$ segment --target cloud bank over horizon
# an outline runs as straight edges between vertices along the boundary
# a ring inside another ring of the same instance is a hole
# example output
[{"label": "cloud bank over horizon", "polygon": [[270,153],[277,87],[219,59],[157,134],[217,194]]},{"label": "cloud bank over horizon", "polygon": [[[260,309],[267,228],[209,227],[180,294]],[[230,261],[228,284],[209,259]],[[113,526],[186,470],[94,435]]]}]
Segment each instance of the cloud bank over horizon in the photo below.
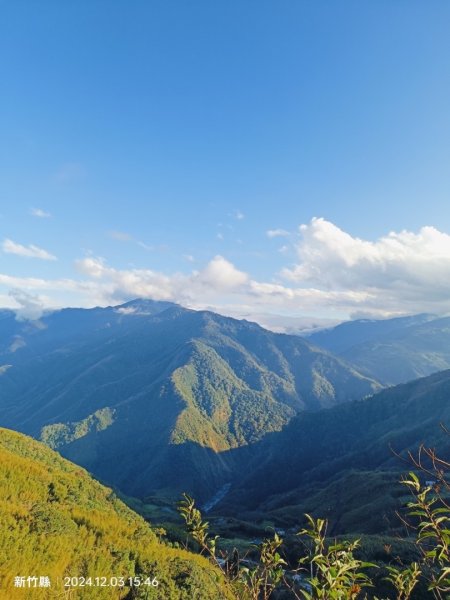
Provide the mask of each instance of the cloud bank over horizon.
[{"label": "cloud bank over horizon", "polygon": [[[192,308],[209,308],[225,314],[242,315],[261,313],[292,315],[310,315],[333,318],[384,317],[423,312],[445,314],[450,312],[450,236],[431,226],[424,226],[417,232],[406,231],[390,232],[374,241],[365,240],[351,235],[324,218],[314,218],[307,224],[303,224],[288,238],[295,253],[295,263],[285,266],[270,281],[258,281],[219,253],[201,268],[187,273],[177,272],[169,274],[149,269],[117,269],[100,257],[90,256],[75,260],[76,276],[62,279],[50,279],[0,274],[0,285],[6,291],[13,289],[37,295],[39,304],[51,307],[66,305],[69,297],[71,306],[88,306],[117,304],[135,297],[174,301]],[[36,256],[43,250],[32,245],[17,248],[7,244],[2,251],[16,250],[15,254],[50,259],[43,254]],[[266,234],[270,237],[287,236],[284,230],[274,228]],[[5,294],[0,299],[3,306],[11,306],[12,297]]]}]

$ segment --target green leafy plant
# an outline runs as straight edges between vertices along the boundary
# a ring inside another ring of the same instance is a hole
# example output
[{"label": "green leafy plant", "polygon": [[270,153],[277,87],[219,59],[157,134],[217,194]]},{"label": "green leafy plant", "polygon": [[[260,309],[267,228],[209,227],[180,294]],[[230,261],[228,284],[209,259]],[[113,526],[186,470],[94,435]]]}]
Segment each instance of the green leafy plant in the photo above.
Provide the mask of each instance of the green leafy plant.
[{"label": "green leafy plant", "polygon": [[218,536],[212,537],[209,534],[209,523],[204,521],[200,510],[195,505],[195,500],[187,494],[183,492],[183,498],[178,504],[178,511],[184,520],[186,525],[187,531],[199,546],[201,554],[205,554],[211,558],[216,563],[218,563],[216,552],[216,545]]},{"label": "green leafy plant", "polygon": [[[235,549],[229,556],[223,552],[220,558],[217,554],[217,542],[219,536],[210,536],[209,531],[209,523],[204,521],[200,510],[196,507],[194,499],[184,492],[182,500],[178,504],[178,510],[185,523],[187,532],[198,545],[201,553],[206,555],[223,569],[230,582],[235,584],[235,592],[244,600],[268,600],[274,590],[283,580],[285,561],[278,551],[284,541],[275,532],[273,538],[263,540],[259,545],[254,547],[258,550],[258,561],[251,566],[246,566],[242,564]],[[248,563],[254,561],[244,561]]]},{"label": "green leafy plant", "polygon": [[241,578],[245,585],[252,600],[267,600],[275,589],[283,579],[284,573],[284,567],[287,563],[280,555],[279,550],[284,540],[275,532],[273,538],[263,540],[261,544],[257,546],[259,553],[259,561],[255,567],[251,568],[246,567],[242,568],[240,572]]},{"label": "green leafy plant", "polygon": [[448,597],[450,593],[450,506],[445,496],[450,490],[450,486],[446,478],[446,470],[450,465],[436,456],[434,450],[421,446],[417,457],[412,457],[415,465],[421,472],[433,477],[432,484],[423,485],[416,473],[410,472],[408,477],[401,482],[408,487],[414,499],[408,503],[409,516],[419,521],[415,526],[408,522],[409,527],[413,526],[417,533],[417,543],[423,553],[424,572],[429,581],[429,589],[435,598],[440,600]]},{"label": "green leafy plant", "polygon": [[361,569],[377,566],[354,558],[354,552],[358,547],[360,541],[327,543],[326,538],[326,530],[327,522],[322,519],[315,519],[309,515],[305,515],[310,526],[300,531],[299,535],[305,536],[310,542],[311,549],[309,555],[300,560],[300,564],[309,564],[311,575],[308,582],[310,589],[302,589],[300,598],[311,600],[315,599],[332,600],[354,599],[359,598],[363,588],[372,587],[372,581]]},{"label": "green leafy plant", "polygon": [[392,566],[387,567],[389,574],[385,579],[391,583],[397,592],[396,600],[408,600],[410,597],[414,588],[418,582],[421,571],[417,562],[413,562],[410,566],[403,569]]}]

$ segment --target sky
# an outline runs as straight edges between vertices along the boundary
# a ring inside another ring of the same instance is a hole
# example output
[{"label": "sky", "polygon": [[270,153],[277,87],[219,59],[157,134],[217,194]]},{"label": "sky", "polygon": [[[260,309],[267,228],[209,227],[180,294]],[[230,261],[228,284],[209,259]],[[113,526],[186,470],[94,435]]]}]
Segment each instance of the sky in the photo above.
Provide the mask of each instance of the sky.
[{"label": "sky", "polygon": [[320,320],[391,316],[421,312],[450,313],[450,68],[449,3],[408,0],[343,1],[263,0],[81,0],[73,3],[56,0],[0,0],[0,306],[18,309],[34,318],[45,308],[118,304],[136,297],[171,300],[193,308],[208,308],[239,317],[253,316],[265,325],[272,318]]}]

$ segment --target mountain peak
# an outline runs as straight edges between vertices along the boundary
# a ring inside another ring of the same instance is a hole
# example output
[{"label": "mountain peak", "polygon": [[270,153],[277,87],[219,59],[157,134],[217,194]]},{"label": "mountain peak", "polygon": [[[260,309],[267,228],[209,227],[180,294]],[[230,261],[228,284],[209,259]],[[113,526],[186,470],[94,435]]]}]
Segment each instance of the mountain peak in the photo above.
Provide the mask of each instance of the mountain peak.
[{"label": "mountain peak", "polygon": [[175,303],[167,301],[160,301],[142,298],[137,298],[127,302],[113,307],[118,312],[124,314],[154,315],[170,308],[180,307]]}]

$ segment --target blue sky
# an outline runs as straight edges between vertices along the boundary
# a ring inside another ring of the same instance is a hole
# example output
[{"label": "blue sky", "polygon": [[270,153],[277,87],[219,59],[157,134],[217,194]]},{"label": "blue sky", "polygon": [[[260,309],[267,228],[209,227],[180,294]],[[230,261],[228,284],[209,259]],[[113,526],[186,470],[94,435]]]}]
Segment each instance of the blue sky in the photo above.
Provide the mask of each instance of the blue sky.
[{"label": "blue sky", "polygon": [[450,168],[450,40],[448,33],[450,7],[446,2],[384,1],[169,1],[0,1],[0,131],[0,306],[16,306],[26,298],[42,306],[109,304],[138,295],[160,296],[196,307],[208,306],[235,315],[266,313],[341,318],[363,314],[384,315],[420,311],[449,312],[447,282],[450,271]]}]

